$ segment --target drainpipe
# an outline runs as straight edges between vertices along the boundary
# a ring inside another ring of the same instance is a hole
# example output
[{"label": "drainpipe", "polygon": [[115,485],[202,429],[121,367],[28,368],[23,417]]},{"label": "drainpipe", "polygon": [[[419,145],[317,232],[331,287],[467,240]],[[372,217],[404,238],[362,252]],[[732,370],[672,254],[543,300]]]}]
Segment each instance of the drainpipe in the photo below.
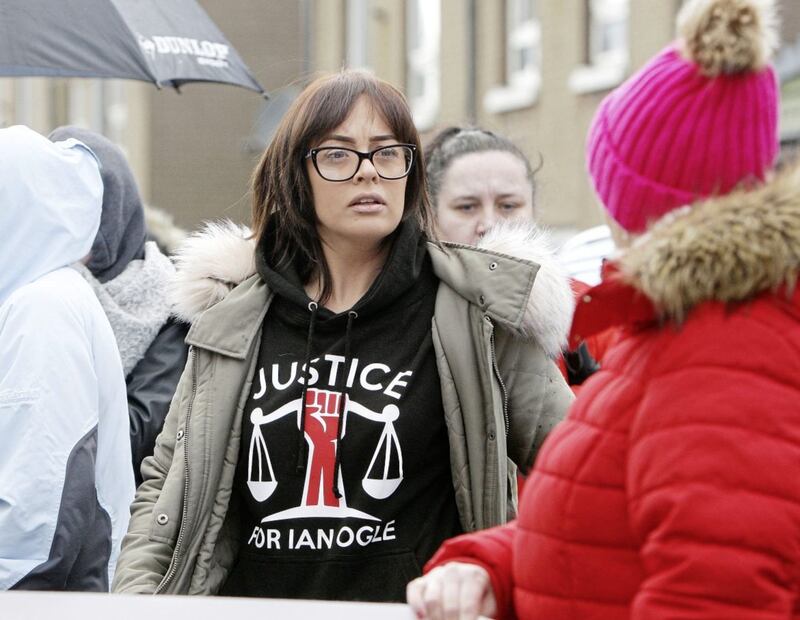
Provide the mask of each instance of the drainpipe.
[{"label": "drainpipe", "polygon": [[313,22],[312,12],[313,8],[312,4],[314,0],[301,0],[300,5],[300,17],[303,40],[303,72],[306,77],[310,75],[313,69],[312,65],[313,43],[312,38],[314,34],[312,30]]},{"label": "drainpipe", "polygon": [[477,50],[477,0],[468,0],[467,5],[467,51],[466,65],[467,69],[466,92],[467,103],[466,110],[467,119],[470,124],[477,124],[477,60],[476,56]]}]

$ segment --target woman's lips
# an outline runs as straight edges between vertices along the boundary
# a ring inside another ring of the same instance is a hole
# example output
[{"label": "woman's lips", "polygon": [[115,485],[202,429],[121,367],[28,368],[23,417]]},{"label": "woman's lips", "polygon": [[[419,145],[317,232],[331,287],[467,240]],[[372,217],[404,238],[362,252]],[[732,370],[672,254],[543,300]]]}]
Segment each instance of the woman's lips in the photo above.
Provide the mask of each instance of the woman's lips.
[{"label": "woman's lips", "polygon": [[387,206],[383,203],[377,202],[360,202],[352,204],[348,207],[358,213],[368,214],[371,213],[375,213],[383,210]]}]

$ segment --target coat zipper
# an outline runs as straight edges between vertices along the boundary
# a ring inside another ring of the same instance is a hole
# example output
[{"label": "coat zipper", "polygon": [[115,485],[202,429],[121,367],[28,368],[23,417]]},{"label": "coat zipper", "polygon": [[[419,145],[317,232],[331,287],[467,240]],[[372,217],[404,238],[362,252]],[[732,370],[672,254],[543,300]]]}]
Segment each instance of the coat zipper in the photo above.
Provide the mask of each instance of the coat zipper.
[{"label": "coat zipper", "polygon": [[154,593],[159,594],[163,592],[177,573],[179,562],[179,555],[181,551],[185,534],[188,515],[189,485],[189,432],[190,420],[197,389],[197,379],[196,350],[192,345],[191,350],[192,372],[192,391],[186,416],[183,440],[184,444],[184,470],[185,474],[184,487],[184,493],[181,522],[178,536],[170,568],[168,572]]},{"label": "coat zipper", "polygon": [[492,329],[490,337],[490,347],[493,370],[500,385],[503,399],[503,415],[505,431],[505,437],[508,438],[510,430],[510,423],[508,411],[508,396],[506,387],[499,370],[496,357],[495,344],[494,322],[487,316],[486,321],[491,325]]}]

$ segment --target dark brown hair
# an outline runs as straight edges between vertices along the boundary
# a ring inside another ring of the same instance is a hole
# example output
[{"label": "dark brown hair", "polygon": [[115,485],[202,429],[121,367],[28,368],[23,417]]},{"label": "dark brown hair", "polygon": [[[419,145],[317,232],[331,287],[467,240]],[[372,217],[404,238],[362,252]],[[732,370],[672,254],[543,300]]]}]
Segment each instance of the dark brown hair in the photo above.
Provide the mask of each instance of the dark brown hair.
[{"label": "dark brown hair", "polygon": [[[427,191],[425,168],[420,140],[405,98],[394,86],[366,72],[346,70],[332,75],[316,79],[304,89],[284,116],[273,138],[254,171],[252,182],[253,196],[252,216],[254,233],[259,249],[268,263],[274,266],[297,265],[304,281],[314,275],[319,278],[322,292],[319,300],[325,302],[330,294],[330,274],[317,230],[317,223],[305,156],[310,149],[316,146],[347,118],[357,100],[365,95],[388,125],[399,142],[413,144],[417,147],[411,172],[407,178],[403,219],[414,218],[429,239],[433,239],[433,218]],[[270,233],[269,243],[264,243],[268,229]]]}]

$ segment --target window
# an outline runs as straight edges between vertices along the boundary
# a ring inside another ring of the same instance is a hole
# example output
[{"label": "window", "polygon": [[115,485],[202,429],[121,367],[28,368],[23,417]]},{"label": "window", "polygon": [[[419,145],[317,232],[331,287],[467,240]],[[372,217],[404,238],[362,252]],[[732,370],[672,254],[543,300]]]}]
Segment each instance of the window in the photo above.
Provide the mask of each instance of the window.
[{"label": "window", "polygon": [[506,38],[505,61],[505,85],[494,88],[488,92],[484,100],[485,107],[492,112],[501,112],[532,105],[537,99],[541,81],[541,26],[537,10],[537,0],[506,0],[505,11],[505,30]]},{"label": "window", "polygon": [[624,79],[629,63],[629,49],[628,40],[630,0],[586,0],[587,27],[586,32],[586,53],[585,64],[575,69],[570,76],[570,88],[576,92],[590,92],[607,89],[617,85]]},{"label": "window", "polygon": [[407,0],[407,27],[406,31],[407,67],[406,91],[417,127],[422,130],[431,128],[435,123],[439,111],[440,97],[440,47],[441,25],[441,4],[439,0]]}]

